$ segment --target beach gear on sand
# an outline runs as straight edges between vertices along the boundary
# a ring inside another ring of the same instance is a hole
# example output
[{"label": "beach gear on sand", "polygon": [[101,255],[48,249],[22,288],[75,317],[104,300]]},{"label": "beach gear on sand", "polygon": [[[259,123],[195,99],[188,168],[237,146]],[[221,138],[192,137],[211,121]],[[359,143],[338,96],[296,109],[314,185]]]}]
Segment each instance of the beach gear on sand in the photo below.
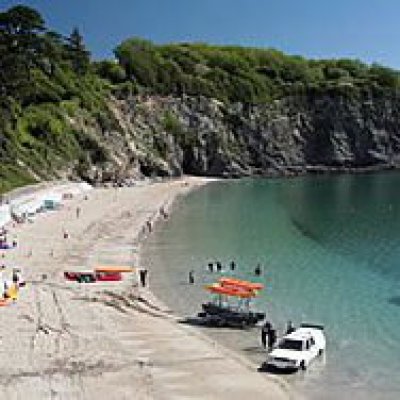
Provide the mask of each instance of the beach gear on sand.
[{"label": "beach gear on sand", "polygon": [[18,298],[19,292],[19,288],[17,284],[13,283],[12,284],[11,283],[6,291],[5,290],[6,297],[12,300],[17,300]]},{"label": "beach gear on sand", "polygon": [[9,303],[9,299],[0,299],[0,307],[5,306],[7,306]]},{"label": "beach gear on sand", "polygon": [[135,269],[133,267],[127,266],[98,266],[94,268],[95,273],[96,272],[113,272],[118,273],[116,272],[122,273],[126,273],[133,272]]},{"label": "beach gear on sand", "polygon": [[64,276],[66,280],[79,282],[80,283],[89,283],[109,281],[122,281],[122,276],[121,272],[117,271],[64,271]]}]

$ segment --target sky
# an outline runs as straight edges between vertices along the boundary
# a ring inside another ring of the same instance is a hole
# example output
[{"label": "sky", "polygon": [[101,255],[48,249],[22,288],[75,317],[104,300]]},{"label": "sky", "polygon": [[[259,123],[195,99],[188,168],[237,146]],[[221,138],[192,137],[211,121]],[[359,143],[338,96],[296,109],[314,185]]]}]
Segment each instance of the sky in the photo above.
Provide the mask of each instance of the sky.
[{"label": "sky", "polygon": [[96,59],[113,58],[112,50],[124,39],[135,36],[146,38],[158,43],[185,42],[206,42],[214,44],[231,44],[258,47],[272,47],[290,54],[300,55],[310,58],[356,58],[369,63],[377,62],[400,70],[400,0],[24,0],[0,0],[0,11],[17,4],[23,4],[35,8],[42,14],[50,28],[67,35],[75,25],[79,28],[89,49]]}]

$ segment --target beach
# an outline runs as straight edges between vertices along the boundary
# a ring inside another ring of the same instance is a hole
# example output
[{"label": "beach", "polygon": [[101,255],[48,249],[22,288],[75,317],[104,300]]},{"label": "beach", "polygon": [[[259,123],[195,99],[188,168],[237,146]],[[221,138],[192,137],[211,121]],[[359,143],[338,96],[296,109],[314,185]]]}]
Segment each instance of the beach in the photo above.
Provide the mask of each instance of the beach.
[{"label": "beach", "polygon": [[[279,377],[285,380],[296,394],[308,399],[336,399],[343,396],[354,399],[397,399],[400,388],[400,380],[395,372],[400,368],[398,353],[394,350],[399,340],[399,240],[398,236],[400,208],[397,200],[400,175],[395,172],[363,176],[357,175],[267,180],[253,179],[220,182],[204,186],[182,198],[173,218],[166,224],[162,224],[146,242],[141,256],[144,264],[151,264],[153,272],[152,291],[182,317],[196,315],[201,308],[200,304],[210,298],[203,286],[217,281],[221,275],[262,282],[265,286],[253,303],[253,309],[264,312],[281,337],[284,333],[289,320],[297,326],[302,322],[324,325],[327,342],[326,355],[315,360],[305,373],[279,373]],[[260,347],[260,334],[258,329],[235,329],[203,327],[202,331],[259,366],[265,359],[265,353]],[[209,271],[208,262],[221,261],[224,272]],[[262,277],[255,277],[254,268],[259,262],[263,267]],[[188,285],[188,269],[194,270],[195,284]],[[229,263],[233,260],[237,263],[234,273],[230,272]]]},{"label": "beach", "polygon": [[[3,398],[58,399],[132,399],[234,399],[253,398],[288,399],[292,395],[281,379],[257,372],[257,368],[240,355],[228,350],[192,327],[180,324],[172,312],[156,299],[149,289],[139,287],[136,273],[126,274],[123,282],[102,282],[83,284],[65,281],[63,274],[65,270],[90,269],[97,265],[132,265],[137,267],[139,245],[152,233],[154,226],[173,215],[173,203],[176,198],[208,182],[205,178],[187,178],[139,185],[129,188],[99,188],[65,201],[61,209],[37,215],[33,221],[10,227],[9,236],[18,241],[17,248],[2,252],[7,274],[13,266],[21,267],[26,286],[20,289],[18,300],[0,309],[2,354],[0,363],[2,394]],[[149,268],[149,280],[151,289],[152,272]]]}]

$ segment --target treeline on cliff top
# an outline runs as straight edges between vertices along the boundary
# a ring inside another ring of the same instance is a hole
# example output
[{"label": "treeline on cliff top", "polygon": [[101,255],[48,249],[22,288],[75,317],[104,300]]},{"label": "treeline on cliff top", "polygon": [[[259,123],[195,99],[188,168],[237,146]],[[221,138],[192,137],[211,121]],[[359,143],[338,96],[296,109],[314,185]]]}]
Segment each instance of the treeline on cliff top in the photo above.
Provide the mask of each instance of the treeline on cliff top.
[{"label": "treeline on cliff top", "polygon": [[285,96],[295,94],[332,91],[341,94],[357,94],[365,90],[379,93],[383,90],[399,88],[399,72],[377,64],[369,66],[357,60],[348,59],[328,60],[308,60],[299,56],[289,56],[279,51],[272,49],[247,48],[234,46],[214,46],[200,43],[156,45],[149,41],[133,37],[121,43],[114,51],[116,58],[126,74],[126,78],[136,82],[153,93],[200,95],[230,102],[261,103]]},{"label": "treeline on cliff top", "polygon": [[122,97],[138,93],[181,96],[186,95],[211,97],[227,102],[261,103],[291,95],[333,92],[337,94],[355,96],[366,92],[378,95],[397,92],[400,81],[398,71],[375,64],[369,66],[357,60],[307,60],[298,56],[288,56],[277,50],[201,44],[179,44],[157,45],[139,38],[124,40],[114,51],[116,60],[93,61],[77,28],[66,37],[48,28],[40,14],[32,8],[20,5],[0,13],[0,192],[40,179],[52,177],[53,172],[69,164],[78,171],[93,162],[100,162],[108,157],[99,139],[70,121],[94,121],[104,131],[115,127],[115,121],[106,104],[111,94]]}]

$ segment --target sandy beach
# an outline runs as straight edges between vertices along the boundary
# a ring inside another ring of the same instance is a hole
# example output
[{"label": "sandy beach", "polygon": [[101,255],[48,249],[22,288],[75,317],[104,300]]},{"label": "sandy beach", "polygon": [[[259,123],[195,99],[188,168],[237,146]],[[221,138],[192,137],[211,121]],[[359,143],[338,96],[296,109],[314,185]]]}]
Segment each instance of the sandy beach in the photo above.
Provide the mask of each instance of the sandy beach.
[{"label": "sandy beach", "polygon": [[[149,291],[138,287],[136,274],[128,274],[122,282],[82,284],[64,281],[63,271],[69,269],[89,269],[98,264],[137,265],[139,244],[151,233],[145,223],[151,219],[152,228],[158,219],[161,223],[160,207],[169,210],[175,198],[208,181],[200,178],[183,179],[126,188],[92,190],[85,201],[82,196],[66,201],[62,209],[38,215],[32,223],[26,223],[10,228],[9,236],[18,240],[18,248],[3,252],[7,276],[13,266],[21,266],[27,285],[20,292],[16,302],[0,309],[1,350],[0,367],[1,398],[18,399],[233,399],[287,399],[293,396],[278,378],[257,372],[255,367],[238,355],[229,351],[191,327],[178,324],[176,319]],[[64,238],[64,232],[68,232],[68,238]]]}]

